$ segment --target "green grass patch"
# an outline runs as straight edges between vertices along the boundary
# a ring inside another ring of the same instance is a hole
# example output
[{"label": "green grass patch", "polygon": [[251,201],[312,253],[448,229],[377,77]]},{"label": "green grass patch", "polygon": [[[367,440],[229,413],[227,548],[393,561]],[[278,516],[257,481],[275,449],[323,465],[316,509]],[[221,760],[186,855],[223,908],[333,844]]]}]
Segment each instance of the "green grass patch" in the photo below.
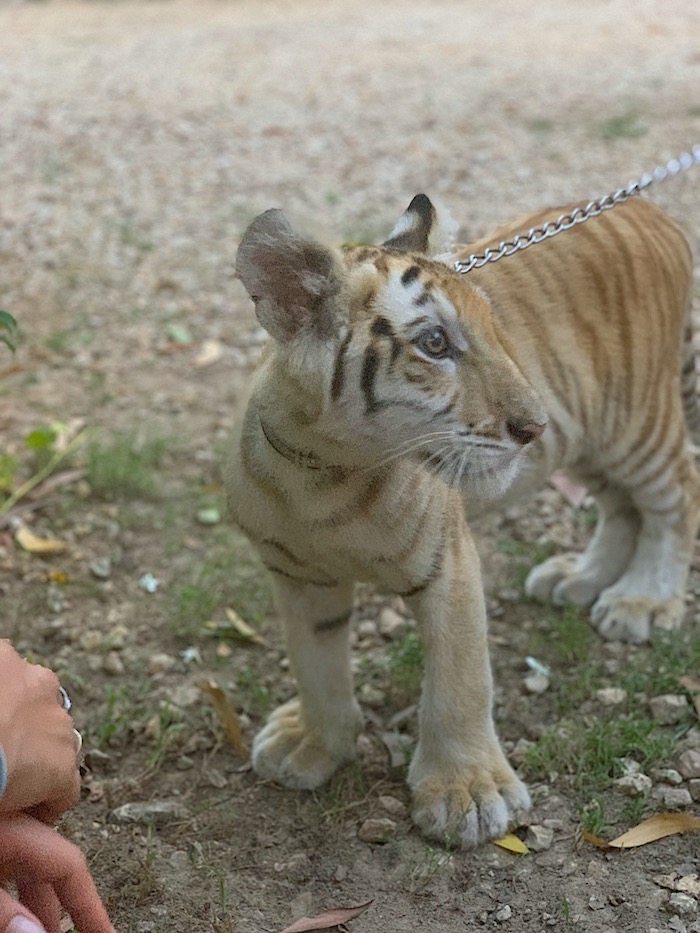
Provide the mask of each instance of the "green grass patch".
[{"label": "green grass patch", "polygon": [[272,589],[271,584],[257,553],[241,533],[231,526],[222,524],[211,529],[208,536],[205,561],[192,567],[182,582],[174,588],[173,625],[176,635],[189,638],[201,635],[203,627],[220,608],[231,607],[250,625],[258,626],[272,609]]},{"label": "green grass patch", "polygon": [[675,746],[675,736],[661,729],[658,724],[648,718],[617,717],[595,720],[589,723],[564,719],[527,751],[524,761],[525,770],[531,778],[544,779],[554,772],[574,775],[574,787],[587,800],[607,789],[614,778],[621,776],[620,759],[629,758],[637,761],[644,772],[669,760]]},{"label": "green grass patch", "polygon": [[116,433],[106,441],[95,440],[89,444],[87,455],[87,480],[94,494],[103,498],[152,497],[156,495],[158,487],[158,471],[167,447],[167,441],[160,437],[141,438],[134,432]]}]

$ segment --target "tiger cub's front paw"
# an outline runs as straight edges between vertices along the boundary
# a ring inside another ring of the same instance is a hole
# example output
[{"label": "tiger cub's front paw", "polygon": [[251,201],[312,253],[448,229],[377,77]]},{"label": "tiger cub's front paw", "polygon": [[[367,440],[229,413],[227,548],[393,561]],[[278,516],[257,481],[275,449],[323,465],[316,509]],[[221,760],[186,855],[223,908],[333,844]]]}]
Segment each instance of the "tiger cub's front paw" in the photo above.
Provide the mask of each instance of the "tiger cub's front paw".
[{"label": "tiger cub's front paw", "polygon": [[472,847],[504,835],[517,819],[517,815],[530,809],[530,798],[526,788],[504,760],[492,768],[470,767],[450,777],[444,777],[437,771],[410,783],[413,789],[413,820],[425,836],[438,839],[448,844],[458,844],[464,847]]},{"label": "tiger cub's front paw", "polygon": [[276,709],[270,716],[266,725],[256,736],[253,743],[252,758],[253,767],[257,774],[264,778],[273,780],[291,789],[314,789],[326,781],[338,767],[351,761],[355,756],[355,741],[361,718],[359,711],[353,710],[349,723],[339,724],[332,734],[332,745],[324,739],[320,731],[307,728],[304,723],[299,700],[292,700]]}]

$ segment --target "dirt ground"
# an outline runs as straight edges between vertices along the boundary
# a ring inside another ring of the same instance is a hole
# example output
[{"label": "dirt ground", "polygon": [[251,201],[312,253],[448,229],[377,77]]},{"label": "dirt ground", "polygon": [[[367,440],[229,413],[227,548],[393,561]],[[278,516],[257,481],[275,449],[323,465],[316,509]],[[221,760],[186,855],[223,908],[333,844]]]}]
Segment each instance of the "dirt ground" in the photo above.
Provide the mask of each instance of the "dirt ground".
[{"label": "dirt ground", "polygon": [[[65,481],[11,511],[38,535],[64,541],[66,550],[46,558],[19,548],[10,519],[0,512],[0,634],[59,671],[85,738],[85,799],[62,827],[84,849],[118,930],[133,933],[277,933],[297,918],[330,907],[375,902],[347,928],[359,933],[584,930],[594,933],[698,930],[696,885],[680,896],[673,882],[698,873],[699,839],[692,832],[620,854],[598,850],[580,837],[582,826],[610,838],[656,810],[694,812],[698,786],[660,771],[700,744],[691,707],[672,725],[655,727],[665,744],[642,798],[625,798],[610,768],[601,785],[564,754],[566,733],[548,741],[555,754],[538,765],[527,749],[563,721],[584,732],[648,713],[650,697],[684,691],[667,678],[699,673],[698,576],[692,575],[686,633],[666,654],[599,643],[581,620],[531,604],[521,594],[522,571],[549,547],[581,546],[591,531],[590,511],[573,509],[552,489],[478,529],[488,585],[499,730],[509,752],[531,784],[538,843],[519,857],[492,845],[464,854],[427,844],[410,825],[404,760],[414,741],[419,675],[415,634],[402,606],[360,593],[354,650],[360,697],[368,718],[358,761],[313,795],[287,792],[256,779],[227,740],[199,681],[215,680],[239,712],[247,744],[271,707],[294,693],[263,576],[243,540],[223,521],[220,475],[228,435],[263,339],[232,266],[237,243],[248,221],[262,209],[281,207],[332,242],[371,240],[385,234],[416,192],[424,190],[452,207],[466,240],[531,208],[601,195],[700,141],[700,7],[695,0],[540,0],[538,4],[343,0],[165,0],[73,3],[51,0],[0,5],[0,306],[17,317],[22,331],[15,356],[0,346],[0,478],[7,494],[39,470],[56,450],[50,425],[87,426],[93,438],[73,457],[46,471]],[[700,256],[700,169],[654,188],[653,197],[680,221]],[[527,688],[527,655],[551,666],[542,693]],[[231,609],[257,628],[263,643],[241,639],[225,610]],[[380,842],[363,841],[366,819],[383,818]],[[619,712],[598,690],[624,689]]]}]

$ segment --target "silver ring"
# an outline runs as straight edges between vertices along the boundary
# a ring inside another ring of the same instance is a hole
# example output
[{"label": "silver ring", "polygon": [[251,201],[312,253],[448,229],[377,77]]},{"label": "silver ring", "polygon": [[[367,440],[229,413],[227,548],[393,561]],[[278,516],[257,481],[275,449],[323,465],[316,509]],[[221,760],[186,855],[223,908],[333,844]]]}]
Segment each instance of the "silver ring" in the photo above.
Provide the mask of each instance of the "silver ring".
[{"label": "silver ring", "polygon": [[63,687],[59,686],[59,689],[61,696],[63,708],[64,710],[68,711],[72,708],[72,703],[66,691]]}]

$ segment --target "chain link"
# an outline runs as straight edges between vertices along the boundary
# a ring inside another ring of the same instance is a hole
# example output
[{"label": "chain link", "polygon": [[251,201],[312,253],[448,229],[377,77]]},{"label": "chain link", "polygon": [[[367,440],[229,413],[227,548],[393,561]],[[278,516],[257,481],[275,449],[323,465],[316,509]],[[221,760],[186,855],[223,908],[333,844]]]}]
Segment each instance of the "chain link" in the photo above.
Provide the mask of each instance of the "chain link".
[{"label": "chain link", "polygon": [[555,220],[549,221],[540,227],[531,228],[527,233],[516,235],[513,239],[500,242],[497,247],[485,249],[483,253],[470,255],[466,260],[454,262],[454,267],[457,272],[464,274],[534,245],[586,221],[634,197],[654,183],[660,182],[700,163],[700,145],[695,145],[691,152],[685,152],[665,165],[659,165],[650,173],[646,173],[626,187],[589,202],[585,207],[578,207],[569,213],[563,214]]}]

